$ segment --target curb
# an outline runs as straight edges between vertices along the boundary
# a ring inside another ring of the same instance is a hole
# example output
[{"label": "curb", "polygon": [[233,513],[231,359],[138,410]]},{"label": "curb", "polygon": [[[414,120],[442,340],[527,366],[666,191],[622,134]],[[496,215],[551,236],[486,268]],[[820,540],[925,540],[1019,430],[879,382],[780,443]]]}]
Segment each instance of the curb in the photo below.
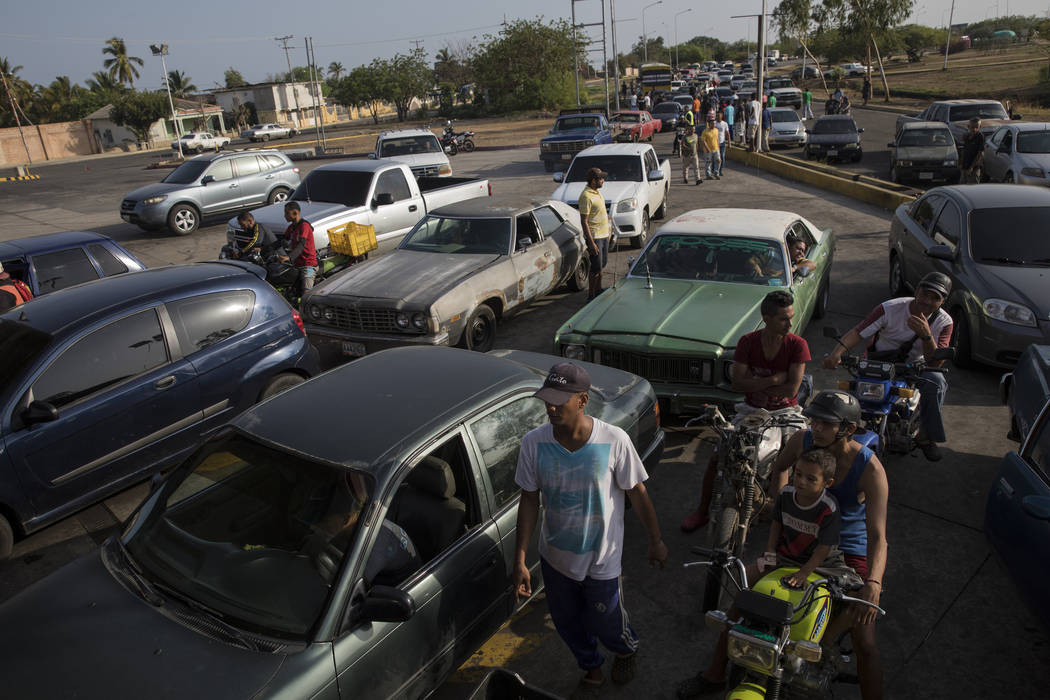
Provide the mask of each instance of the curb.
[{"label": "curb", "polygon": [[0,182],[10,182],[19,181],[36,180],[40,179],[40,175],[27,175],[23,176],[0,177]]}]

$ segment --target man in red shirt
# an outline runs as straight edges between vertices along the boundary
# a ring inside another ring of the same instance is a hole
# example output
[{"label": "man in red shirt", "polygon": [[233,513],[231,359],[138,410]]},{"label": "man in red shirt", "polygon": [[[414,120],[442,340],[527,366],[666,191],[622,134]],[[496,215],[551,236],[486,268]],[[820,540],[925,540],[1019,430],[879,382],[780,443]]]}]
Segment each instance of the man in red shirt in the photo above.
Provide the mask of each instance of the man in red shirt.
[{"label": "man in red shirt", "polygon": [[[803,380],[805,365],[811,358],[807,342],[801,337],[790,332],[794,314],[792,294],[779,289],[766,295],[760,308],[765,327],[744,335],[738,340],[733,359],[732,372],[732,389],[745,393],[745,403],[737,404],[734,422],[757,409],[771,411],[788,411],[802,413],[796,397]],[[709,519],[709,508],[717,472],[718,454],[713,453],[705,473],[699,509],[684,517],[680,528],[685,532],[691,532],[705,525]]]},{"label": "man in red shirt", "polygon": [[284,211],[284,219],[290,223],[285,232],[289,249],[288,256],[283,258],[286,262],[290,258],[299,272],[300,290],[301,295],[313,287],[317,269],[318,262],[314,240],[312,225],[302,218],[299,203],[294,201],[290,201],[285,204]]}]

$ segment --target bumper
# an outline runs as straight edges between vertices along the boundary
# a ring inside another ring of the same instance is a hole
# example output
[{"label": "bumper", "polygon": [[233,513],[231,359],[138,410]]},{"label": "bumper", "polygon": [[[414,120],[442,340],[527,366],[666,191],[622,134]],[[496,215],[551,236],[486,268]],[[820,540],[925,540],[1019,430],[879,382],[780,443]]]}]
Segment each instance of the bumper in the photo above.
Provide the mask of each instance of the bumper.
[{"label": "bumper", "polygon": [[770,132],[769,140],[770,144],[783,145],[802,145],[806,143],[807,139],[805,132],[798,134],[779,134],[775,131]]},{"label": "bumper", "polygon": [[649,380],[660,402],[661,411],[669,415],[698,415],[704,412],[705,408],[708,404],[716,404],[725,409],[743,401],[743,394],[735,392],[728,388],[710,385],[691,385],[659,382]]},{"label": "bumper", "polygon": [[1036,177],[1028,175],[1018,174],[1015,180],[1017,184],[1044,186],[1050,186],[1050,178],[1044,177]]},{"label": "bumper", "polygon": [[639,235],[641,228],[642,211],[640,208],[630,212],[619,214],[612,214],[610,217],[613,229],[613,236],[617,238],[627,238]]},{"label": "bumper", "polygon": [[825,156],[831,158],[851,156],[859,152],[860,148],[859,144],[854,143],[850,144],[838,144],[834,145],[820,144],[813,144],[811,141],[807,146],[811,155],[816,156]]},{"label": "bumper", "polygon": [[122,211],[120,215],[122,219],[126,222],[138,225],[142,224],[156,226],[163,226],[167,224],[167,217],[170,207],[152,206],[147,206],[137,205],[134,210],[127,212]]},{"label": "bumper", "polygon": [[931,166],[921,166],[897,167],[898,177],[903,180],[912,180],[922,182],[945,182],[954,183],[959,181],[961,173],[959,167]]},{"label": "bumper", "polygon": [[975,335],[971,339],[972,355],[981,362],[995,367],[1010,368],[1015,366],[1023,351],[1031,344],[1050,344],[1050,321],[1037,321],[1038,327],[1026,327],[990,319],[982,313],[977,319],[970,318]]},{"label": "bumper", "polygon": [[541,151],[539,158],[542,162],[558,165],[560,164],[568,167],[571,161],[579,151],[567,151],[545,152]]},{"label": "bumper", "polygon": [[306,328],[308,338],[318,352],[321,368],[327,369],[364,355],[395,347],[415,345],[449,345],[449,335],[446,331],[436,335],[384,334],[376,334],[353,332],[346,332],[307,323]]}]

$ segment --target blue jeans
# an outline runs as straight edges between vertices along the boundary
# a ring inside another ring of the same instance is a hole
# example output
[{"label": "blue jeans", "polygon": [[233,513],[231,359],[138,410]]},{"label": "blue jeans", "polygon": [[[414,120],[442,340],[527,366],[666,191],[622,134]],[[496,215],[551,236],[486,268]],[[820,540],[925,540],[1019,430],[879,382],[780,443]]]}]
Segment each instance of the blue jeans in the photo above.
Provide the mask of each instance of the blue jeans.
[{"label": "blue jeans", "polygon": [[724,168],[724,164],[726,159],[726,152],[728,144],[728,141],[720,143],[719,148],[720,160],[718,165],[717,174],[721,176]]},{"label": "blue jeans", "polygon": [[620,578],[601,580],[586,578],[582,581],[576,581],[561,574],[541,558],[542,572],[549,609],[556,629],[575,657],[580,668],[586,671],[601,667],[605,660],[596,643],[600,640],[606,649],[620,655],[631,655],[638,649],[638,638],[622,605]]},{"label": "blue jeans", "polygon": [[916,385],[920,392],[919,410],[923,436],[928,440],[939,443],[947,441],[942,418],[942,408],[948,384],[942,372],[928,372],[921,373]]}]

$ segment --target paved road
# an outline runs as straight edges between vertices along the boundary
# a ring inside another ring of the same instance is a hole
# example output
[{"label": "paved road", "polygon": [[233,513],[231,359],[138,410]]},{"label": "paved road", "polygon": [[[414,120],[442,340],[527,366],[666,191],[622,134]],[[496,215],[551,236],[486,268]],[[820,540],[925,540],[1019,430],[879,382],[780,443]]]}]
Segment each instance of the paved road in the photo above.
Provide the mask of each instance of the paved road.
[{"label": "paved road", "polygon": [[[879,626],[889,697],[935,698],[1041,696],[1050,656],[1047,633],[1036,627],[986,546],[981,528],[984,499],[1000,456],[1014,445],[1006,440],[1007,415],[996,399],[997,371],[953,371],[945,412],[950,440],[944,461],[932,464],[917,456],[894,457],[886,464],[890,480],[889,561],[884,602],[890,616]],[[625,596],[643,641],[638,679],[626,689],[606,688],[608,698],[672,697],[674,681],[693,672],[698,659],[709,655],[714,639],[699,616],[700,575],[680,567],[697,537],[680,534],[676,523],[694,506],[708,449],[676,419],[664,417],[669,439],[664,461],[648,483],[673,557],[666,571],[653,571],[644,565],[644,536],[635,518],[629,514],[625,547]],[[158,179],[158,172],[143,170],[149,157],[128,156],[41,169],[42,180],[0,190],[0,238],[75,228],[99,229],[118,238],[150,265],[208,259],[219,249],[225,226],[212,224],[188,238],[144,233],[120,221],[117,210],[125,190]],[[886,296],[888,212],[819,190],[802,187],[731,162],[724,180],[685,187],[673,176],[671,215],[702,206],[792,209],[837,232],[839,244],[827,324],[846,328]],[[507,666],[550,691],[568,695],[579,675],[551,626],[542,599],[504,629],[440,691],[439,698],[462,698],[491,666]],[[144,492],[142,485],[18,543],[13,559],[0,565],[0,599],[4,599],[78,555],[91,550],[134,508]],[[555,188],[533,149],[457,155],[453,162],[458,173],[492,178],[494,191],[546,196]],[[559,293],[507,320],[500,328],[498,345],[549,352],[553,330],[584,304],[584,294]],[[816,325],[805,332],[815,358],[831,349]],[[617,251],[607,271],[607,285],[625,272],[629,251]],[[839,375],[814,368],[818,388],[833,386]],[[669,149],[669,134],[656,138],[661,153]],[[858,697],[855,688],[844,688],[839,697]],[[304,172],[317,163],[303,163]]]}]

